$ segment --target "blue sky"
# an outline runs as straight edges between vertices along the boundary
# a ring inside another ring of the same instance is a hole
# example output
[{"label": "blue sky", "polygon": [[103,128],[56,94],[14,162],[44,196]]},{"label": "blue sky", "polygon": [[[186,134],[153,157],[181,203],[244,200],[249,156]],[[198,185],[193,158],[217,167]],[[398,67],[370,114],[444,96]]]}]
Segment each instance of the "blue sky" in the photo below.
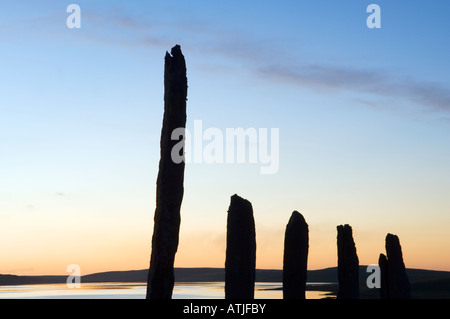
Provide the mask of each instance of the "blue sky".
[{"label": "blue sky", "polygon": [[[329,267],[335,262],[335,226],[344,222],[353,225],[362,263],[376,263],[387,232],[397,233],[404,247],[407,266],[447,269],[450,255],[435,253],[426,246],[446,247],[450,242],[446,229],[449,221],[450,153],[449,19],[449,2],[404,1],[375,1],[381,6],[382,29],[368,29],[366,8],[372,1],[326,1],[190,1],[73,1],[81,7],[81,29],[66,28],[68,1],[15,1],[0,4],[0,56],[3,62],[0,80],[0,162],[2,169],[0,187],[1,252],[6,263],[0,273],[64,273],[66,265],[77,262],[87,271],[143,268],[148,265],[163,105],[163,67],[165,51],[180,43],[188,65],[188,128],[196,120],[202,120],[204,127],[280,128],[280,169],[276,175],[259,175],[259,164],[189,164],[186,169],[181,238],[177,262],[181,266],[223,266],[226,213],[230,196],[236,193],[250,200],[254,205],[258,240],[258,265],[262,268],[280,268],[284,228],[293,210],[300,210],[310,224],[311,236],[310,268]],[[117,251],[132,254],[127,263],[115,256]],[[41,258],[44,253],[55,257],[51,267]],[[427,239],[425,243],[416,242],[419,229]]]}]

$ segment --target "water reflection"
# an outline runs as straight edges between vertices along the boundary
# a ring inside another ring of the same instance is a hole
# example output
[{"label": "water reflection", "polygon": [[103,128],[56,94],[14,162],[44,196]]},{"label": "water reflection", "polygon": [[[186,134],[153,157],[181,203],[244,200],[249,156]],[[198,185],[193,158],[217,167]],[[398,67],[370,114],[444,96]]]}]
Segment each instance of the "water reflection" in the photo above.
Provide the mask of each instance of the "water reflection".
[{"label": "water reflection", "polygon": [[[108,283],[81,283],[81,288],[68,288],[66,284],[23,285],[13,286],[0,286],[0,298],[5,299],[144,299],[146,294],[146,283]],[[224,299],[224,282],[190,282],[188,283],[176,283],[173,294],[174,299]],[[255,283],[255,299],[282,299],[282,292],[280,283],[265,283]],[[318,299],[327,297],[327,291],[306,291],[306,299]]]}]

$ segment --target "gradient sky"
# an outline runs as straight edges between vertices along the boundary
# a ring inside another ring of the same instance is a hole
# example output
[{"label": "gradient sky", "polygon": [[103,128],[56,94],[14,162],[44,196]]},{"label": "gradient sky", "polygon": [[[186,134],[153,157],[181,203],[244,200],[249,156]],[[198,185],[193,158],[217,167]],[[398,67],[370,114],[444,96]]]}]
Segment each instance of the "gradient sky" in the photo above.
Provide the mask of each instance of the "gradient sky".
[{"label": "gradient sky", "polygon": [[[236,193],[252,202],[256,223],[258,268],[282,268],[283,233],[293,209],[302,212],[310,228],[309,269],[336,266],[336,225],[349,223],[353,228],[360,264],[374,264],[384,249],[384,237],[390,232],[400,236],[406,267],[450,270],[450,84],[449,1],[209,1],[44,1],[3,1],[0,5],[0,219],[0,273],[25,274],[66,274],[67,264],[79,264],[83,274],[101,271],[147,268],[149,264],[163,108],[163,72],[165,51],[180,43],[188,65],[188,129],[195,120],[203,120],[203,128],[280,128],[280,166],[277,175],[260,175],[260,164],[187,164],[180,239],[176,267],[224,267],[226,219],[230,196]],[[66,28],[66,7],[73,2],[81,6],[81,29]],[[381,29],[368,29],[366,7],[373,2],[381,5]]]}]

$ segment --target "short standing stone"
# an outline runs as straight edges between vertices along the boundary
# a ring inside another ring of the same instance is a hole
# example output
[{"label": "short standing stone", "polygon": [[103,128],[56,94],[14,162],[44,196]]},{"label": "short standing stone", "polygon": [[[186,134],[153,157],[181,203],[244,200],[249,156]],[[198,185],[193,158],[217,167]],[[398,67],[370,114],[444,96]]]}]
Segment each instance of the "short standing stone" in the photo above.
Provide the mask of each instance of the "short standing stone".
[{"label": "short standing stone", "polygon": [[308,225],[302,215],[295,210],[292,214],[286,227],[284,247],[283,268],[283,299],[305,299],[306,284],[307,276],[307,263],[309,243]]},{"label": "short standing stone", "polygon": [[387,278],[388,278],[387,274],[388,264],[387,258],[384,254],[380,254],[378,263],[380,268],[380,296],[381,299],[387,299],[389,298],[388,291],[388,282]]},{"label": "short standing stone", "polygon": [[339,285],[337,297],[339,299],[355,299],[359,298],[359,262],[355,245],[352,234],[352,228],[348,225],[341,225],[337,227],[338,267],[338,279]]},{"label": "short standing stone", "polygon": [[401,246],[398,236],[389,233],[386,237],[387,268],[387,277],[388,299],[406,299],[410,298],[410,285],[409,280],[406,273],[406,269],[404,264]]},{"label": "short standing stone", "polygon": [[227,240],[225,270],[225,299],[254,299],[256,251],[255,225],[252,206],[250,202],[236,195],[232,195],[228,212],[227,223]]}]

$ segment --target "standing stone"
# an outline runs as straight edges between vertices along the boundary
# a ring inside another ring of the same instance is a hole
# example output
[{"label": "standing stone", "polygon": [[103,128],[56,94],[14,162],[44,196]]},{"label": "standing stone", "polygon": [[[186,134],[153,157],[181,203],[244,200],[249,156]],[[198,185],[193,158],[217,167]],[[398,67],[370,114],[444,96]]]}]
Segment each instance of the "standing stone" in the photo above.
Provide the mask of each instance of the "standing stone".
[{"label": "standing stone", "polygon": [[230,205],[228,210],[227,225],[227,240],[225,270],[225,299],[254,299],[256,251],[255,227],[252,206],[250,202],[236,195],[232,195]]},{"label": "standing stone", "polygon": [[388,264],[387,258],[384,254],[380,254],[378,263],[380,268],[380,299],[387,299],[389,298],[388,291],[388,282],[387,278],[388,278],[387,274]]},{"label": "standing stone", "polygon": [[174,260],[178,245],[180,221],[180,210],[184,191],[183,186],[185,165],[183,161],[176,163],[172,160],[171,155],[172,148],[179,143],[184,143],[184,139],[180,141],[171,139],[172,131],[178,128],[185,129],[186,123],[186,113],[187,81],[185,59],[178,44],[171,49],[171,54],[166,52],[165,59],[164,82],[164,114],[161,134],[159,171],[157,179],[156,204],[154,219],[154,228],[152,240],[152,248],[146,298],[171,299],[174,283]]},{"label": "standing stone", "polygon": [[359,262],[354,241],[353,239],[351,226],[347,225],[341,225],[337,227],[338,268],[338,279],[339,285],[337,297],[339,299],[355,299],[359,298]]},{"label": "standing stone", "polygon": [[284,247],[283,268],[283,299],[305,299],[306,284],[307,276],[307,263],[309,242],[308,225],[302,215],[295,210],[292,214],[286,227]]},{"label": "standing stone", "polygon": [[398,236],[391,234],[387,234],[386,239],[387,267],[387,283],[388,299],[410,299],[410,285],[409,280],[407,276],[405,266],[403,260],[402,251]]}]

